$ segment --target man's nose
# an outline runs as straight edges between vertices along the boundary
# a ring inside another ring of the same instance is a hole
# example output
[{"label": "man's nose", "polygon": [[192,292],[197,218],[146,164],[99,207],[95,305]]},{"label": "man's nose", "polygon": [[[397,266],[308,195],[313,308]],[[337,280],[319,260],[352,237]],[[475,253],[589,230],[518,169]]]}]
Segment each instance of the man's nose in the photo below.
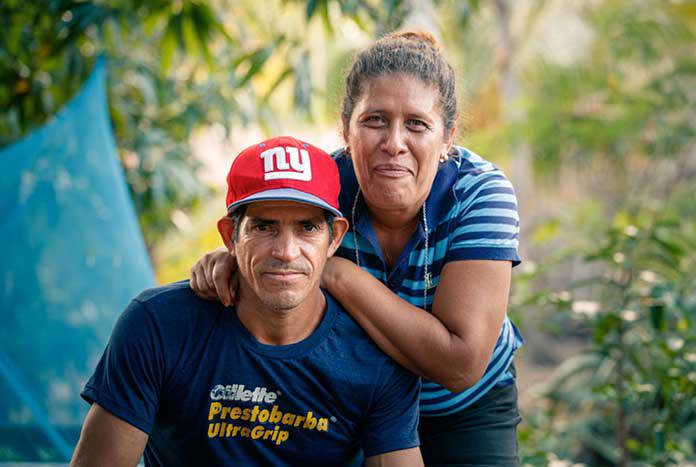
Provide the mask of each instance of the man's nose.
[{"label": "man's nose", "polygon": [[289,262],[295,259],[299,256],[300,250],[297,235],[292,229],[282,229],[275,238],[272,253],[274,258],[285,262]]},{"label": "man's nose", "polygon": [[400,124],[394,122],[388,127],[383,144],[383,149],[392,156],[397,156],[407,151],[407,147],[406,140],[407,136],[405,128]]}]

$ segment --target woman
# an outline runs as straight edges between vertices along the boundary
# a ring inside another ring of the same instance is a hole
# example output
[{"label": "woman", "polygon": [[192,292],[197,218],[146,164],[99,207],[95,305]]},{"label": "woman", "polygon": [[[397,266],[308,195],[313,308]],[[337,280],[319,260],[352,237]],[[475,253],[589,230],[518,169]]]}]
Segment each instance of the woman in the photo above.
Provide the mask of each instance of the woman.
[{"label": "woman", "polygon": [[[523,340],[506,315],[512,265],[517,265],[518,222],[515,197],[510,183],[496,167],[463,148],[452,148],[456,128],[457,104],[454,73],[429,34],[406,32],[386,36],[358,55],[347,78],[342,118],[346,149],[336,154],[342,185],[340,204],[352,226],[336,256],[328,262],[321,282],[384,351],[403,366],[423,377],[420,431],[422,453],[427,465],[517,465],[516,427],[519,422],[512,356]],[[232,298],[227,286],[234,265],[226,251],[211,252],[192,268],[191,286],[199,295],[221,299],[228,305]]]}]

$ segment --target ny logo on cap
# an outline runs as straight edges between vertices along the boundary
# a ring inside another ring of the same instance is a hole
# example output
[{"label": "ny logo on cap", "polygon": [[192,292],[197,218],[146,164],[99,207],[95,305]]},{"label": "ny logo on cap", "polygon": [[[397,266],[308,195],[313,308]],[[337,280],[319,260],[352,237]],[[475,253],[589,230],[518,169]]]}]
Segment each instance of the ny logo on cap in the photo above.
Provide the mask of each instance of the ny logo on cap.
[{"label": "ny logo on cap", "polygon": [[[279,146],[266,150],[259,155],[264,161],[264,180],[291,179],[295,180],[308,181],[312,178],[311,168],[309,155],[307,149],[300,149],[290,146],[284,148]],[[287,156],[289,154],[289,163]]]}]

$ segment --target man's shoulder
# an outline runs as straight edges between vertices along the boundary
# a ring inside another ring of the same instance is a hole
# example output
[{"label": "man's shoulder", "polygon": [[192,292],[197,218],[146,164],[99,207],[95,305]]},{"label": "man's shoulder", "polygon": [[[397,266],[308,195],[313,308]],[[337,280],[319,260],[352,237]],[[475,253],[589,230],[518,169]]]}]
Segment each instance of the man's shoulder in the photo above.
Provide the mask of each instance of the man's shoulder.
[{"label": "man's shoulder", "polygon": [[361,363],[373,368],[377,366],[397,364],[377,346],[367,333],[342,306],[342,305],[327,292],[326,295],[330,305],[335,307],[335,311],[337,315],[334,326],[334,333],[340,344],[351,349],[351,355]]},{"label": "man's shoulder", "polygon": [[325,295],[327,299],[327,306],[333,307],[336,317],[334,328],[335,332],[339,332],[342,337],[355,339],[360,342],[364,342],[371,346],[377,348],[368,335],[337,300],[325,289]]},{"label": "man's shoulder", "polygon": [[139,293],[134,299],[143,304],[150,303],[159,303],[164,300],[175,298],[187,297],[190,293],[195,297],[190,288],[188,280],[181,280],[181,281],[170,283],[146,289]]},{"label": "man's shoulder", "polygon": [[167,284],[143,290],[134,300],[143,305],[152,312],[157,312],[169,310],[175,307],[179,309],[191,307],[209,306],[215,308],[216,302],[213,302],[199,298],[193,292],[189,286],[189,279]]},{"label": "man's shoulder", "polygon": [[196,326],[211,324],[224,312],[225,308],[221,303],[202,299],[196,296],[190,288],[188,279],[147,289],[134,298],[124,315],[143,314],[148,318],[140,318],[153,320],[159,328],[177,328],[192,329],[195,322]]}]

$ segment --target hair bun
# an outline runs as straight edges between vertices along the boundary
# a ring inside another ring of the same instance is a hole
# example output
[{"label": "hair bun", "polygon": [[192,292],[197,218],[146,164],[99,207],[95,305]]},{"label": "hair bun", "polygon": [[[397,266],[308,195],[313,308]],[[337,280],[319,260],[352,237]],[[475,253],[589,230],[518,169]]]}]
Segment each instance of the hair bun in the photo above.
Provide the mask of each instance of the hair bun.
[{"label": "hair bun", "polygon": [[408,40],[416,42],[422,42],[426,44],[436,50],[440,52],[440,47],[437,40],[431,33],[421,30],[405,30],[401,31],[395,31],[390,33],[385,36],[385,39],[401,39]]}]

